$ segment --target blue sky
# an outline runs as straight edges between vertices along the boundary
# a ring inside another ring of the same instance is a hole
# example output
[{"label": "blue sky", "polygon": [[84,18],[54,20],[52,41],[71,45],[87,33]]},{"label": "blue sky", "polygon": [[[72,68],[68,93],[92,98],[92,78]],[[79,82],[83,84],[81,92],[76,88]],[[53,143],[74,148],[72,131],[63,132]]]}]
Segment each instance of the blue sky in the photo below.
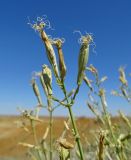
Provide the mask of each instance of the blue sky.
[{"label": "blue sky", "polygon": [[[1,0],[0,3],[0,73],[0,114],[18,114],[16,107],[21,106],[27,108],[31,108],[37,104],[37,102],[30,86],[30,81],[33,71],[39,71],[42,64],[49,64],[45,52],[43,45],[38,35],[27,25],[28,21],[27,17],[29,16],[31,20],[35,20],[37,16],[47,15],[52,27],[56,30],[47,30],[47,33],[55,37],[65,37],[66,41],[63,49],[66,63],[68,68],[68,74],[66,80],[66,84],[69,91],[76,86],[77,68],[78,55],[80,46],[77,41],[80,35],[76,34],[72,34],[74,30],[79,30],[83,33],[90,32],[94,34],[97,54],[91,52],[89,62],[88,64],[92,64],[98,68],[101,76],[107,75],[109,78],[105,85],[108,91],[119,87],[118,74],[118,68],[122,65],[126,66],[126,73],[131,73],[131,62],[130,64],[131,57],[131,4],[131,0],[98,0],[62,0],[64,1],[56,0],[24,0],[20,1],[16,0],[8,1],[10,0]],[[76,115],[86,115],[90,117],[91,113],[86,106],[87,92],[88,90],[83,83],[77,101],[78,101],[74,107],[74,111]],[[111,113],[115,113],[120,108],[130,115],[130,106],[124,101],[117,98],[113,99],[109,97],[108,98]],[[57,115],[66,115],[67,112],[63,108],[59,108],[55,113]],[[57,91],[57,96],[61,96],[61,92]],[[43,115],[48,112],[43,111]],[[55,91],[58,89],[54,86]],[[131,77],[129,79],[130,82]]]}]

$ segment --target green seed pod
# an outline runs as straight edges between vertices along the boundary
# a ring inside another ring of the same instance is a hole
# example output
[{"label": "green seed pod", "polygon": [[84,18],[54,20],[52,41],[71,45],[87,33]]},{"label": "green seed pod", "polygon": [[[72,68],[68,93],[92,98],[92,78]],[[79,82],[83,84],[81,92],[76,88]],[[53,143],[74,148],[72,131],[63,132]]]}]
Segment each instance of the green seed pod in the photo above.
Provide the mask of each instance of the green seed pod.
[{"label": "green seed pod", "polygon": [[[106,113],[106,110],[108,106],[107,107],[107,103],[106,98],[105,91],[102,87],[99,91],[99,95],[101,100],[101,102],[103,109],[104,113]],[[110,120],[109,123],[111,123]]]},{"label": "green seed pod", "polygon": [[47,56],[49,61],[52,66],[54,73],[57,79],[59,78],[59,74],[58,69],[56,58],[54,50],[50,41],[49,38],[44,30],[45,27],[50,27],[50,24],[47,23],[47,20],[43,21],[43,18],[38,17],[37,20],[38,21],[33,24],[29,23],[28,23],[34,30],[39,32],[42,40],[43,40],[43,41],[45,45]]},{"label": "green seed pod", "polygon": [[43,77],[42,73],[40,76],[40,81],[46,95],[47,97],[48,95],[48,91],[45,83]]},{"label": "green seed pod", "polygon": [[89,54],[89,45],[92,40],[92,39],[91,35],[86,35],[88,36],[83,36],[82,38],[82,42],[79,55],[78,68],[78,69],[77,84],[80,85],[81,85],[81,84],[83,80],[84,75],[84,71],[85,71],[88,60]]},{"label": "green seed pod", "polygon": [[128,93],[126,89],[123,88],[125,87],[120,87],[122,94],[130,103],[130,99]]},{"label": "green seed pod", "polygon": [[60,77],[62,81],[64,81],[66,74],[66,70],[67,72],[65,63],[62,49],[62,45],[63,41],[60,39],[56,39],[58,40],[52,40],[52,44],[55,45],[56,49],[57,48],[59,59],[59,65]]},{"label": "green seed pod", "polygon": [[120,75],[119,80],[120,80],[122,84],[127,86],[128,84],[127,80],[126,79],[125,72],[123,67],[120,67],[119,70]]},{"label": "green seed pod", "polygon": [[96,68],[91,64],[89,67],[86,67],[86,71],[87,70],[96,75],[98,75],[98,72]]},{"label": "green seed pod", "polygon": [[48,93],[48,95],[52,95],[52,74],[50,68],[46,65],[41,66],[43,67],[42,70],[43,79],[47,89]]},{"label": "green seed pod", "polygon": [[31,82],[33,89],[33,90],[35,94],[40,105],[42,104],[42,102],[39,90],[35,80],[33,78]]},{"label": "green seed pod", "polygon": [[49,61],[52,66],[54,73],[57,79],[58,78],[59,78],[58,66],[57,63],[55,53],[51,43],[47,35],[43,29],[41,32],[41,37],[45,45],[47,56]]},{"label": "green seed pod", "polygon": [[93,90],[93,89],[90,81],[85,74],[83,80],[84,78],[84,81],[90,89],[92,92]]}]

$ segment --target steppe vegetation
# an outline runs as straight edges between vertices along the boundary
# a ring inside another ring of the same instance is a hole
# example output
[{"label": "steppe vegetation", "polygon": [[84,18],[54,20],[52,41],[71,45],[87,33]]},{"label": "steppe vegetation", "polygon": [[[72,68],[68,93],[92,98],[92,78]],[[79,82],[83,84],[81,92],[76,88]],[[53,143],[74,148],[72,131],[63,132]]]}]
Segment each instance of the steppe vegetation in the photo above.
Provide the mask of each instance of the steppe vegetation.
[{"label": "steppe vegetation", "polygon": [[[28,149],[28,158],[34,160],[54,160],[58,159],[63,160],[98,160],[130,160],[131,150],[131,124],[130,119],[123,113],[119,110],[119,117],[112,117],[108,111],[108,107],[106,95],[106,90],[104,87],[104,83],[108,78],[105,76],[101,78],[97,69],[94,65],[88,64],[89,53],[91,45],[94,45],[93,36],[90,34],[81,35],[79,41],[80,47],[78,61],[78,72],[76,82],[76,88],[69,91],[67,91],[65,82],[67,70],[66,64],[64,60],[63,47],[65,40],[62,38],[53,38],[47,35],[46,30],[50,28],[50,24],[46,17],[42,18],[38,17],[36,22],[29,24],[40,36],[45,48],[45,52],[51,66],[44,64],[40,72],[35,73],[35,77],[32,78],[31,82],[34,93],[38,102],[37,106],[32,111],[20,109],[21,113],[21,125],[25,132],[31,136],[33,135],[34,142],[30,141],[31,138],[20,141],[18,145],[23,148],[23,147]],[[85,118],[77,120],[74,116],[72,109],[76,102],[79,91],[83,82],[87,84],[88,90],[87,106],[93,113],[96,118],[88,119]],[[130,104],[130,100],[131,96],[127,78],[124,67],[119,67],[119,76],[120,86],[118,91],[113,90],[111,94],[122,98]],[[68,112],[67,118],[62,119],[61,122],[55,122],[58,120],[53,116],[54,110],[59,110],[59,107],[64,107]],[[53,91],[52,81],[55,81],[57,85],[63,94],[63,99],[60,99]],[[46,119],[46,126],[44,126],[44,120],[39,114],[42,109],[47,109],[50,117]],[[43,102],[39,88],[40,84],[44,92],[47,102],[48,103]]]}]

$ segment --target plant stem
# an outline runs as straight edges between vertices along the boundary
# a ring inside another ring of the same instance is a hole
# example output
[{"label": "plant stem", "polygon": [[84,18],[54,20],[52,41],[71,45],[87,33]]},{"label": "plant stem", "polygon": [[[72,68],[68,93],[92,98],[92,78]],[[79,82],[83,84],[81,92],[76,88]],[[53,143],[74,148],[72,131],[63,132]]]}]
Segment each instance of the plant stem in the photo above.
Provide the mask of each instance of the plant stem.
[{"label": "plant stem", "polygon": [[46,160],[47,160],[47,156],[45,147],[45,143],[44,140],[41,144],[42,149],[45,159]]},{"label": "plant stem", "polygon": [[50,160],[52,160],[52,119],[53,121],[52,116],[52,111],[50,111]]},{"label": "plant stem", "polygon": [[78,85],[76,89],[72,100],[74,101],[76,97],[76,95],[77,95],[79,91],[80,85]]},{"label": "plant stem", "polygon": [[74,117],[72,111],[71,107],[69,105],[68,109],[70,116],[73,128],[76,142],[77,142],[78,147],[81,159],[82,160],[84,160],[83,150],[82,147],[79,134],[77,129]]},{"label": "plant stem", "polygon": [[[68,99],[65,86],[63,82],[63,92],[67,101],[68,109],[71,121],[74,132],[75,139],[78,146],[79,151],[80,155],[80,159],[83,160],[84,160],[84,156],[82,147],[81,143],[80,138],[77,127],[76,128],[76,123],[74,117],[71,107],[71,106]],[[78,86],[77,91],[75,95],[75,97],[78,92],[79,88]],[[73,100],[75,99],[74,97]]]},{"label": "plant stem", "polygon": [[51,104],[51,100],[48,96],[48,104],[49,118],[50,116],[49,123],[49,139],[50,153],[50,160],[52,160],[53,155],[52,154],[52,129],[53,119],[52,112],[53,112]]}]

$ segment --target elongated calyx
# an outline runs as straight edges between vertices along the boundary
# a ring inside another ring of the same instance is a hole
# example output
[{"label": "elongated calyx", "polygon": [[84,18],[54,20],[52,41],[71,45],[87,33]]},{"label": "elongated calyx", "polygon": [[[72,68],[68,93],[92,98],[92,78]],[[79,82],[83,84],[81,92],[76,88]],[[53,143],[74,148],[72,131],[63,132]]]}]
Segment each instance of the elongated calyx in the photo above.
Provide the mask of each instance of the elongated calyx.
[{"label": "elongated calyx", "polygon": [[42,74],[45,86],[46,87],[45,90],[46,91],[48,95],[52,95],[52,74],[50,69],[47,65],[43,65],[42,68]]},{"label": "elongated calyx", "polygon": [[79,54],[78,65],[78,72],[77,81],[77,85],[81,85],[82,82],[84,77],[84,74],[88,60],[89,54],[89,46],[90,42],[94,41],[93,40],[91,35],[85,35],[87,36],[82,36],[81,41],[81,46]]},{"label": "elongated calyx", "polygon": [[120,77],[119,75],[119,80],[120,80],[122,84],[127,86],[128,85],[128,81],[127,83],[125,72],[123,67],[120,67],[119,69]]},{"label": "elongated calyx", "polygon": [[40,104],[41,106],[42,102],[40,94],[39,89],[37,85],[35,80],[33,78],[31,82],[33,90],[37,98],[39,104]]},{"label": "elongated calyx", "polygon": [[85,74],[83,78],[84,81],[90,89],[92,92],[93,90],[93,86],[92,88],[91,82]]},{"label": "elongated calyx", "polygon": [[63,54],[62,47],[63,41],[61,39],[57,39],[53,41],[52,39],[52,44],[56,46],[58,53],[59,61],[59,65],[60,77],[62,81],[65,79],[66,73],[66,67]]},{"label": "elongated calyx", "polygon": [[48,36],[44,30],[44,29],[46,26],[46,22],[42,21],[38,23],[34,23],[36,24],[32,25],[32,28],[39,32],[42,40],[44,43],[46,49],[46,53],[49,61],[51,65],[55,75],[58,80],[59,76],[58,67],[57,63],[55,53],[51,43]]},{"label": "elongated calyx", "polygon": [[44,31],[42,29],[41,36],[41,37],[45,45],[47,56],[51,65],[52,65],[53,70],[56,77],[57,79],[59,76],[58,67],[55,54],[54,50],[50,41],[48,37]]}]

